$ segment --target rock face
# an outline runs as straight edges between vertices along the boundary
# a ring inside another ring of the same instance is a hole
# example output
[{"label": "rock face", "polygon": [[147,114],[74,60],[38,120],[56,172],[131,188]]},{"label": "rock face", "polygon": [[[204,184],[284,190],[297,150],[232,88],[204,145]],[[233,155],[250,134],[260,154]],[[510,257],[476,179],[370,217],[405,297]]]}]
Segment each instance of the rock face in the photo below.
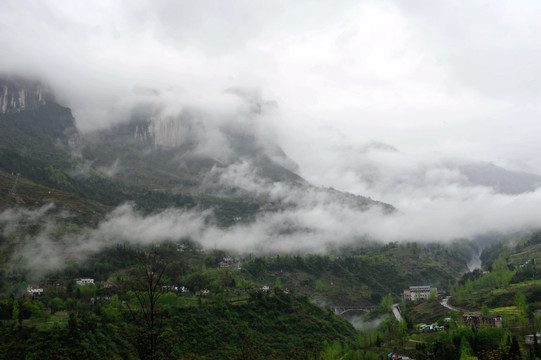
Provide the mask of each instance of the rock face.
[{"label": "rock face", "polygon": [[78,148],[81,143],[80,135],[75,125],[75,120],[70,109],[57,104],[49,88],[39,81],[29,79],[16,76],[4,76],[0,73],[0,147],[17,150],[24,146],[27,152],[37,156],[43,156],[49,152],[52,154],[61,148],[73,150]]},{"label": "rock face", "polygon": [[181,118],[174,118],[170,117],[165,119],[159,118],[154,118],[150,120],[139,121],[134,121],[129,125],[131,134],[135,142],[142,144],[168,148],[172,148],[184,145],[189,131],[184,120]]},{"label": "rock face", "polygon": [[182,117],[173,118],[159,119],[154,121],[150,130],[156,145],[167,147],[175,147],[183,145],[186,141],[186,138],[190,130],[187,126],[186,120]]},{"label": "rock face", "polygon": [[129,132],[130,136],[136,143],[153,146],[167,148],[172,148],[185,145],[189,134],[194,135],[191,126],[191,117],[184,113],[177,116],[170,116],[164,117],[159,114],[136,114],[131,121],[127,124],[117,127],[122,133]]},{"label": "rock face", "polygon": [[0,114],[11,114],[20,112],[26,110],[31,110],[36,109],[44,105],[53,98],[50,92],[44,85],[37,81],[30,81],[18,78],[0,76]]}]

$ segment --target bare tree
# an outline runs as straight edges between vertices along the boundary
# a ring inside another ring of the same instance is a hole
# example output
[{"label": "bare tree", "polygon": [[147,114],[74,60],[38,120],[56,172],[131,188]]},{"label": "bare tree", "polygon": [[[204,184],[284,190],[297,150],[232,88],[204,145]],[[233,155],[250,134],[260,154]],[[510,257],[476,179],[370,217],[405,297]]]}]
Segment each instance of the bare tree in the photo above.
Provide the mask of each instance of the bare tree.
[{"label": "bare tree", "polygon": [[157,358],[158,350],[160,343],[160,336],[163,330],[164,320],[160,313],[158,302],[163,293],[161,290],[161,285],[164,275],[169,263],[159,255],[156,249],[152,249],[149,253],[145,255],[137,256],[138,264],[131,282],[130,286],[134,293],[136,301],[134,305],[128,302],[128,308],[135,325],[135,344],[141,359],[146,359],[153,360]]}]

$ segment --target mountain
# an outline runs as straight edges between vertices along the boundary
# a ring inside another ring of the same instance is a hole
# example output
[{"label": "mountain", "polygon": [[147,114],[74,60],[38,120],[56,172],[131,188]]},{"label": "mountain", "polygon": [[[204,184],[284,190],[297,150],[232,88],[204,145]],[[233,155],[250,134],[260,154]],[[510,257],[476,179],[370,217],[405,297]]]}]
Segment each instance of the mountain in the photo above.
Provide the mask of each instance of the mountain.
[{"label": "mountain", "polygon": [[52,94],[49,89],[40,82],[39,81],[31,80],[16,76],[5,76],[0,76],[0,115],[13,114],[23,111],[34,110],[39,108],[44,105],[52,99]]},{"label": "mountain", "polygon": [[68,153],[78,147],[80,140],[80,136],[75,125],[71,110],[56,103],[53,96],[48,87],[36,81],[31,81],[20,78],[0,78],[0,125],[2,129],[0,133],[0,146],[4,149],[12,150],[27,157],[38,158],[53,163],[68,164]]},{"label": "mountain", "polygon": [[[85,158],[95,166],[114,171],[114,167],[123,168],[114,175],[126,182],[155,187],[182,190],[196,190],[207,175],[214,168],[225,168],[239,162],[249,162],[259,176],[269,181],[285,181],[291,184],[307,184],[304,180],[291,169],[295,167],[293,163],[278,146],[266,147],[252,134],[234,132],[230,129],[219,129],[219,140],[221,148],[214,151],[210,147],[214,145],[206,132],[199,127],[197,131],[185,124],[190,122],[189,118],[181,116],[170,120],[171,124],[175,123],[169,136],[163,137],[155,132],[156,123],[149,119],[143,120],[133,119],[109,129],[91,133],[84,140],[83,153]],[[289,168],[282,165],[290,163]]]},{"label": "mountain", "polygon": [[[235,218],[251,219],[259,211],[273,211],[296,205],[290,201],[284,204],[281,197],[269,200],[268,193],[279,184],[310,196],[315,193],[324,194],[326,201],[348,202],[361,210],[376,206],[392,212],[392,206],[364,197],[313,187],[296,173],[297,166],[258,124],[259,117],[266,111],[274,111],[276,105],[248,91],[229,90],[245,104],[237,118],[224,121],[213,120],[203,111],[196,109],[185,109],[176,115],[169,115],[159,106],[136,107],[129,118],[110,128],[84,134],[79,133],[70,109],[57,103],[52,91],[42,83],[15,77],[0,77],[0,87],[2,91],[0,121],[0,169],[6,174],[20,174],[21,181],[73,194],[86,201],[99,203],[106,207],[117,206],[126,201],[133,201],[142,209],[149,211],[171,207],[200,206],[204,208],[214,208],[223,225],[233,224]],[[8,180],[3,190],[6,195],[10,189]],[[18,192],[18,196],[25,202],[25,193]],[[4,208],[12,202],[4,199]]]},{"label": "mountain", "polygon": [[355,175],[360,183],[366,184],[368,188],[373,188],[381,192],[395,192],[401,188],[405,189],[414,188],[420,189],[433,187],[438,188],[444,188],[448,186],[457,186],[462,188],[473,187],[488,187],[495,193],[515,195],[534,191],[541,186],[541,176],[536,174],[509,170],[489,162],[462,158],[438,157],[414,155],[402,153],[392,145],[378,142],[370,142],[370,143],[353,146],[342,146],[338,148],[339,159],[348,159],[333,166],[340,167],[340,173],[350,172]]},{"label": "mountain", "polygon": [[511,171],[493,164],[484,162],[473,162],[469,163],[456,164],[456,166],[468,179],[471,184],[489,187],[500,193],[511,194],[517,194],[534,191],[541,186],[541,176],[534,174],[523,172]]}]

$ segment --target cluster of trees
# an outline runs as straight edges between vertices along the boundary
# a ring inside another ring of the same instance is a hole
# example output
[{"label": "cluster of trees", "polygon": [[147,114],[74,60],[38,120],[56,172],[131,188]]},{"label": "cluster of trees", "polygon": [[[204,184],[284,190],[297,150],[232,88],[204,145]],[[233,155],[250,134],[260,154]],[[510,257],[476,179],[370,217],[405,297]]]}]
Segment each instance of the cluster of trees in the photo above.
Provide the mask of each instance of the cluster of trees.
[{"label": "cluster of trees", "polygon": [[[256,257],[243,263],[243,274],[254,281],[263,282],[268,281],[270,276],[280,276],[284,285],[289,288],[302,288],[339,301],[357,304],[364,303],[379,304],[382,294],[399,294],[404,289],[420,281],[428,283],[444,283],[455,279],[459,274],[461,268],[465,268],[464,252],[470,249],[459,246],[456,250],[437,245],[420,247],[416,244],[392,244],[348,251],[349,255],[280,255],[272,257]],[[287,275],[303,273],[303,277]]]},{"label": "cluster of trees", "polygon": [[[409,256],[423,257],[446,252],[442,246],[424,250],[415,245],[390,244],[383,248],[365,249],[352,256],[286,255],[243,259],[241,271],[217,267],[227,254],[218,250],[204,252],[186,242],[183,251],[177,251],[177,244],[163,244],[146,255],[140,250],[121,245],[98,254],[86,265],[72,264],[53,276],[66,279],[61,286],[48,289],[42,297],[22,299],[8,296],[0,300],[0,317],[2,324],[0,339],[0,358],[72,358],[77,356],[96,358],[176,358],[205,356],[209,358],[253,358],[374,359],[391,351],[403,350],[415,358],[423,359],[432,353],[436,359],[511,359],[520,358],[519,340],[506,330],[477,329],[451,327],[448,331],[422,335],[416,350],[406,349],[415,330],[413,310],[417,304],[402,308],[404,320],[398,323],[390,313],[394,301],[389,290],[410,285]],[[309,288],[337,293],[331,280],[342,289],[348,288],[347,284],[370,289],[370,302],[381,306],[366,319],[382,322],[375,330],[357,332],[343,319],[310,303],[306,297],[283,293],[282,288]],[[495,259],[488,275],[477,272],[466,276],[451,292],[456,298],[469,298],[477,292],[509,285],[519,270],[509,268],[504,256]],[[528,322],[532,311],[532,295],[514,291],[510,300],[517,310],[515,325],[540,328]],[[196,298],[174,293],[164,293],[160,285],[185,285],[193,291],[210,287],[212,296]],[[236,287],[255,286],[256,282],[277,285],[271,293],[255,292],[241,296],[227,296],[228,292]],[[107,280],[108,287],[78,286],[72,280],[76,277],[94,277],[98,282]],[[399,265],[405,267],[403,273],[391,279],[387,268]],[[294,283],[292,274],[302,274],[303,283]],[[440,305],[434,299],[425,309]]]},{"label": "cluster of trees", "polygon": [[427,337],[423,343],[418,344],[413,357],[420,360],[429,359],[429,352],[435,359],[450,360],[475,359],[494,360],[499,359],[514,360],[523,359],[517,338],[508,331],[501,328],[489,327],[482,327],[477,330],[466,327],[461,327],[456,329],[439,333],[435,336]]},{"label": "cluster of trees", "polygon": [[[5,321],[0,328],[0,358],[56,359],[85,358],[124,358],[129,359],[188,358],[192,357],[253,359],[264,358],[316,358],[324,349],[326,343],[348,343],[354,340],[357,332],[343,319],[310,303],[306,297],[294,297],[277,290],[272,294],[255,293],[246,301],[234,304],[224,301],[204,301],[195,306],[186,306],[176,295],[154,292],[159,272],[152,278],[147,278],[147,288],[131,292],[129,300],[125,304],[115,295],[111,301],[94,304],[90,309],[80,309],[76,312],[70,312],[67,321],[46,327],[46,322],[22,323],[15,320]],[[16,304],[12,310],[11,317],[17,316],[19,310]]]},{"label": "cluster of trees", "polygon": [[510,284],[517,271],[515,270],[510,270],[508,266],[506,258],[504,254],[501,254],[494,262],[491,267],[492,271],[483,274],[479,269],[463,277],[462,281],[458,282],[455,287],[451,287],[451,294],[456,302],[456,303],[461,304],[470,300],[475,300],[472,296],[473,293],[484,289],[495,289],[504,287]]},{"label": "cluster of trees", "polygon": [[[162,285],[172,281],[168,276],[175,274],[171,251],[166,246],[154,249],[150,254],[134,253],[135,262],[125,276],[123,288],[99,289],[95,286],[76,286],[73,281],[48,289],[44,295],[33,298],[16,298],[12,296],[0,301],[0,358],[58,359],[69,358],[137,358],[144,359],[197,357],[220,358],[300,358],[315,357],[324,349],[324,342],[346,342],[355,337],[356,332],[347,321],[309,302],[307,297],[285,294],[278,285],[271,293],[256,291],[243,298],[229,298],[220,293],[194,302],[180,294],[163,292]],[[119,247],[111,251],[127,255],[131,250]],[[126,256],[119,256],[118,262],[134,263]],[[222,281],[230,281],[227,270],[222,272]],[[212,277],[204,272],[201,278]],[[71,273],[79,267],[65,270]],[[192,278],[199,273],[190,273]]]}]

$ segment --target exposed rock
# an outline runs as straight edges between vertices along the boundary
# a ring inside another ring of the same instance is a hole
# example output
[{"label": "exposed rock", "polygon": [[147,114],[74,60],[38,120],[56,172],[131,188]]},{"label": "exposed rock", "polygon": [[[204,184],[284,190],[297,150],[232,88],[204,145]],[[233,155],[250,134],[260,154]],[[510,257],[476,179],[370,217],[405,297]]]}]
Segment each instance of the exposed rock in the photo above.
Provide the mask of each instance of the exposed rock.
[{"label": "exposed rock", "polygon": [[26,110],[31,110],[36,109],[44,105],[49,101],[52,100],[52,95],[48,88],[38,81],[31,81],[16,77],[0,76],[0,114],[8,114],[17,113]]}]

